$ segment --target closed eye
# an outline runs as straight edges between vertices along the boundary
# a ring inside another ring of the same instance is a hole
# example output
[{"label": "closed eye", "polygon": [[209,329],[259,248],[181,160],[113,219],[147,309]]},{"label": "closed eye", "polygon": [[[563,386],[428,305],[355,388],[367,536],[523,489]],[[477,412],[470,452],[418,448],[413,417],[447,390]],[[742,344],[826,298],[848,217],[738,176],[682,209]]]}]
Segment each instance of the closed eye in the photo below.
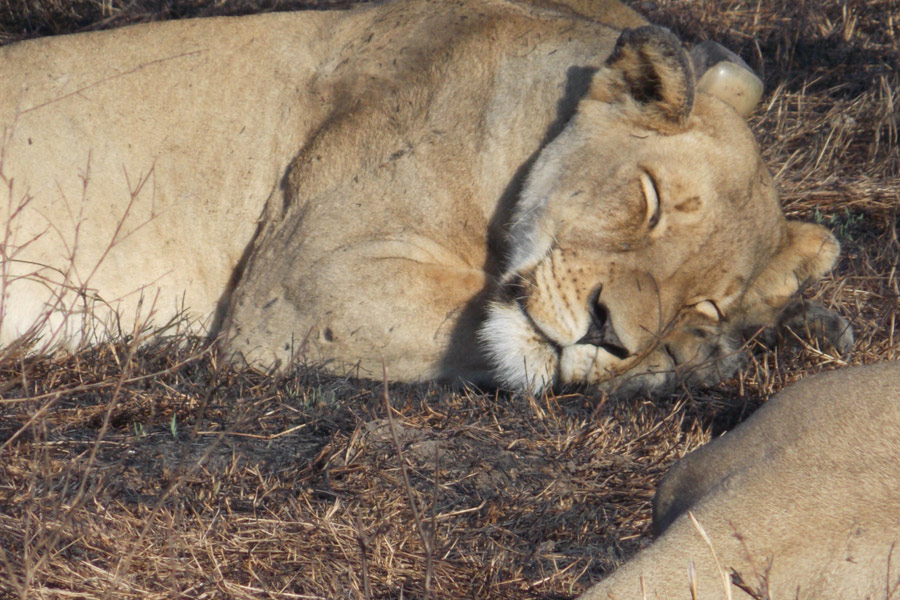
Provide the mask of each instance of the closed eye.
[{"label": "closed eye", "polygon": [[649,173],[643,172],[640,176],[640,182],[645,202],[646,209],[645,220],[648,230],[652,230],[659,223],[660,217],[660,206],[659,195],[655,180]]}]

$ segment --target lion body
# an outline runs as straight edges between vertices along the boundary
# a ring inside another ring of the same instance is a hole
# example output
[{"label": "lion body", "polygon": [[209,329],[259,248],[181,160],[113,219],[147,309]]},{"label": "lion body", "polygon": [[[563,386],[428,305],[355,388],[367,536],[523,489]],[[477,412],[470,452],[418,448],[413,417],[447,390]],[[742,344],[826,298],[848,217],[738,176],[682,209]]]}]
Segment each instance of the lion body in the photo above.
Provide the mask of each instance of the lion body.
[{"label": "lion body", "polygon": [[[725,587],[710,550],[711,545],[726,575],[736,571],[744,583],[763,597],[808,599],[891,598],[899,583],[894,546],[900,541],[900,462],[896,459],[900,438],[900,363],[889,363],[849,368],[810,377],[783,390],[734,430],[704,446],[677,463],[664,477],[654,501],[654,527],[662,535],[607,579],[588,591],[580,600],[660,598],[691,598],[688,576],[688,563],[695,565],[697,598],[726,598]],[[711,543],[704,542],[688,511],[707,534]],[[733,597],[748,597],[735,587]]]},{"label": "lion body", "polygon": [[[9,194],[0,211],[6,224],[0,344],[10,344],[26,333],[38,333],[44,343],[75,344],[129,331],[149,317],[157,326],[184,312],[195,317],[191,328],[224,336],[231,354],[258,366],[285,365],[298,355],[337,371],[409,381],[459,378],[537,388],[557,380],[594,383],[633,372],[648,390],[669,380],[679,354],[700,345],[708,355],[722,350],[692,333],[706,325],[718,335],[717,310],[733,314],[732,323],[768,324],[804,280],[822,275],[834,261],[838,245],[822,228],[786,222],[747,125],[728,106],[704,94],[680,100],[689,115],[677,127],[639,107],[612,79],[618,71],[604,66],[623,28],[644,22],[617,2],[515,3],[496,0],[438,3],[410,0],[354,10],[291,13],[162,23],[20,43],[0,49],[2,148],[0,175]],[[652,237],[641,232],[638,166],[662,176],[663,215]],[[601,288],[621,353],[577,341],[589,327],[589,296]],[[526,302],[510,299],[506,285],[533,280]],[[672,324],[699,305],[705,306],[669,337]],[[664,351],[647,349],[663,339],[685,339]]]},{"label": "lion body", "polygon": [[[91,331],[104,336],[115,312],[129,334],[141,302],[144,319],[153,305],[155,324],[163,324],[184,308],[206,325],[228,287],[235,268],[254,233],[266,199],[276,189],[285,165],[323,117],[301,82],[308,82],[327,55],[307,41],[321,16],[312,14],[183,21],[144,25],[104,32],[42,39],[0,48],[0,62],[4,87],[0,102],[4,156],[1,173],[11,192],[1,208],[3,220],[13,226],[6,246],[18,249],[17,261],[9,260],[2,342],[9,343],[52,310],[44,332],[68,344],[91,340]],[[300,39],[288,47],[271,45],[269,39],[290,39],[295,34]],[[269,102],[273,110],[254,110]]]}]

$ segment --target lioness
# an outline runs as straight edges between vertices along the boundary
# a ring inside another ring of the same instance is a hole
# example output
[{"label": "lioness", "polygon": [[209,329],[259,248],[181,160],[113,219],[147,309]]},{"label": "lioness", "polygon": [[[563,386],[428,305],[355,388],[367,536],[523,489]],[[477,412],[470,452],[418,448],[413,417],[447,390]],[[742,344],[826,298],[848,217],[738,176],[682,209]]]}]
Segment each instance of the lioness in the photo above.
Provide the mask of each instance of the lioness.
[{"label": "lioness", "polygon": [[[698,599],[726,598],[724,578],[736,572],[745,586],[763,598],[835,600],[895,598],[900,585],[896,544],[900,543],[900,363],[890,362],[826,373],[805,379],[776,395],[739,427],[682,459],[665,476],[654,499],[654,527],[662,536],[606,580],[590,589],[580,600],[691,598],[687,567],[693,562]],[[734,586],[734,598],[751,598]],[[704,530],[710,542],[703,541],[699,528]]]},{"label": "lioness", "polygon": [[[839,246],[822,226],[785,220],[752,134],[734,108],[743,91],[713,95],[695,89],[696,73],[679,41],[616,2],[400,1],[353,10],[291,13],[161,23],[20,43],[0,49],[0,178],[8,195],[3,210],[1,344],[40,334],[43,343],[77,343],[131,327],[151,316],[157,325],[185,310],[213,335],[221,334],[230,355],[261,366],[283,365],[299,354],[335,370],[402,380],[461,379],[536,389],[560,381],[652,390],[670,386],[680,365],[688,379],[711,383],[740,364],[734,350],[742,330],[771,325],[801,285],[829,271]],[[846,321],[817,308],[813,315],[846,347]]]}]

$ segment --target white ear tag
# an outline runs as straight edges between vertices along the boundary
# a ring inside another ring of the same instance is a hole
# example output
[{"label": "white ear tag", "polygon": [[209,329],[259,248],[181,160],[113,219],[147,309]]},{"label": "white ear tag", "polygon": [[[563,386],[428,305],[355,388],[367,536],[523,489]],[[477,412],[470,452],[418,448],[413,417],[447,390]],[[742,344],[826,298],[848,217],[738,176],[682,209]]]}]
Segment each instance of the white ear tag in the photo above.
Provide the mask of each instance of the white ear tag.
[{"label": "white ear tag", "polygon": [[732,62],[722,61],[708,69],[702,76],[697,84],[697,89],[716,97],[730,105],[741,115],[746,117],[751,114],[760,101],[763,93],[763,83],[753,72]]}]

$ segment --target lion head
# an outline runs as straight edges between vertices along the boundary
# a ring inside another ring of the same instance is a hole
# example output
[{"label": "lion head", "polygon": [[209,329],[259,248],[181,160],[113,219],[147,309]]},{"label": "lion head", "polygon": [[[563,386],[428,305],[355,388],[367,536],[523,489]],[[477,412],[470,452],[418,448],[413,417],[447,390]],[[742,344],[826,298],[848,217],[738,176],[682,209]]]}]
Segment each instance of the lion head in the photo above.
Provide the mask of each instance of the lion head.
[{"label": "lion head", "polygon": [[778,314],[805,281],[822,276],[835,262],[840,247],[832,235],[821,226],[785,220],[773,180],[762,161],[752,133],[728,96],[697,91],[691,61],[672,34],[655,26],[625,31],[564,130],[541,151],[530,172],[508,229],[509,252],[497,290],[479,334],[499,380],[508,386],[538,390],[552,383],[610,383],[611,388],[656,389],[673,383],[677,366],[694,365],[693,380],[706,381],[736,369],[739,332],[749,326],[773,324]]}]

